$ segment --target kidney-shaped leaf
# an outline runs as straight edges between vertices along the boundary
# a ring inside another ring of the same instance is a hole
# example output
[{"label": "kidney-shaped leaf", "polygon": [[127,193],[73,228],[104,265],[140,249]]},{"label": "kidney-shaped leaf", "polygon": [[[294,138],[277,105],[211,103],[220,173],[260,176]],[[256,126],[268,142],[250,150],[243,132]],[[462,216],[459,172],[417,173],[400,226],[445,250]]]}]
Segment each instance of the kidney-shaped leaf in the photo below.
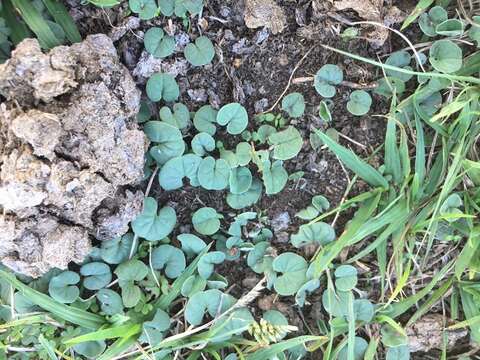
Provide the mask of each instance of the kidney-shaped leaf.
[{"label": "kidney-shaped leaf", "polygon": [[172,158],[180,156],[185,152],[185,144],[180,130],[176,127],[164,122],[156,121],[150,121],[145,124],[144,130],[147,136],[155,145],[150,150],[151,156],[161,165],[162,165]]},{"label": "kidney-shaped leaf", "polygon": [[343,80],[343,72],[337,65],[331,64],[326,64],[318,71],[314,78],[314,86],[317,92],[322,96],[326,98],[330,98],[334,96],[336,92],[335,85],[339,85]]},{"label": "kidney-shaped leaf", "polygon": [[282,103],[282,109],[287,112],[290,117],[296,118],[300,117],[304,114],[305,108],[305,101],[303,95],[297,92],[289,94],[283,98]]},{"label": "kidney-shaped leaf", "polygon": [[193,121],[194,127],[200,132],[205,132],[213,136],[217,130],[215,125],[217,116],[217,112],[212,106],[208,105],[204,105],[195,113]]},{"label": "kidney-shaped leaf", "polygon": [[[128,257],[132,249],[134,235],[132,233],[128,233],[120,237],[118,237],[112,240],[107,241],[103,241],[101,245],[100,254],[102,260],[110,264],[118,264],[128,259]],[[135,246],[134,253],[136,253],[137,246]]]},{"label": "kidney-shaped leaf", "polygon": [[175,47],[175,41],[174,37],[167,35],[162,29],[157,27],[153,27],[146,31],[144,38],[144,43],[146,51],[153,55],[154,57],[159,58],[163,58],[173,54]]},{"label": "kidney-shaped leaf", "polygon": [[265,161],[263,164],[263,181],[268,195],[275,194],[279,193],[285,186],[288,180],[288,175],[287,171],[283,168],[283,161],[278,160],[271,164],[270,165],[270,161]]},{"label": "kidney-shaped leaf", "polygon": [[223,295],[218,289],[212,289],[196,293],[189,299],[185,308],[185,318],[188,323],[192,325],[196,326],[201,324],[205,314],[207,311],[213,317],[216,315]]},{"label": "kidney-shaped leaf", "polygon": [[343,317],[347,316],[348,312],[348,302],[350,294],[349,292],[337,291],[336,293],[331,289],[329,288],[323,292],[322,297],[322,303],[325,311],[334,317]]},{"label": "kidney-shaped leaf", "polygon": [[298,130],[294,126],[289,126],[285,130],[271,134],[268,138],[269,143],[274,146],[273,157],[274,159],[283,160],[287,160],[295,157],[299,153],[301,149],[303,144],[303,140]]},{"label": "kidney-shaped leaf", "polygon": [[338,360],[363,360],[364,358],[365,353],[368,347],[368,342],[364,339],[360,337],[356,336],[354,339],[354,354],[353,358],[350,358],[348,354],[348,346],[346,343],[340,351],[338,355]]},{"label": "kidney-shaped leaf", "polygon": [[323,246],[331,242],[335,239],[335,232],[331,225],[323,222],[319,222],[311,224],[307,224],[300,226],[298,233],[291,236],[291,241],[292,245],[298,248],[306,245],[315,243]]},{"label": "kidney-shaped leaf", "polygon": [[186,261],[185,256],[181,250],[173,246],[166,244],[154,249],[152,253],[152,267],[157,270],[161,270],[165,269],[165,275],[169,278],[174,279],[182,274],[186,267]]},{"label": "kidney-shaped leaf", "polygon": [[190,119],[190,114],[188,108],[184,104],[180,103],[173,104],[173,113],[169,107],[165,106],[160,109],[159,114],[161,120],[179,129],[183,129],[187,127]]},{"label": "kidney-shaped leaf", "polygon": [[144,207],[143,211],[132,223],[132,229],[138,236],[150,241],[154,241],[161,240],[170,234],[174,228],[177,220],[175,210],[170,207],[163,207],[157,214],[158,205],[155,199],[147,196],[144,201]]},{"label": "kidney-shaped leaf", "polygon": [[223,159],[216,160],[212,157],[206,157],[200,162],[198,170],[198,180],[201,186],[207,190],[221,190],[225,189],[228,185],[230,173],[230,167],[227,161]]},{"label": "kidney-shaped leaf", "polygon": [[55,300],[62,303],[73,303],[78,297],[80,293],[79,289],[76,285],[80,280],[80,276],[76,273],[72,271],[64,271],[58,275],[51,278],[48,289],[50,296]]},{"label": "kidney-shaped leaf", "polygon": [[201,239],[195,235],[191,234],[181,234],[177,236],[177,238],[181,243],[182,249],[189,258],[197,254],[198,254],[207,246],[205,242]]},{"label": "kidney-shaped leaf", "polygon": [[335,285],[338,290],[343,291],[348,291],[353,289],[356,285],[358,280],[357,277],[357,272],[356,268],[350,265],[340,265],[335,271]]},{"label": "kidney-shaped leaf", "polygon": [[350,99],[347,103],[347,110],[352,114],[357,116],[361,116],[367,114],[370,109],[372,103],[372,99],[370,95],[366,91],[362,90],[354,90],[350,95]]},{"label": "kidney-shaped leaf", "polygon": [[181,290],[181,294],[185,297],[190,297],[194,295],[196,293],[202,291],[206,288],[207,282],[208,281],[204,279],[198,275],[192,275],[186,279],[182,286]]},{"label": "kidney-shaped leaf", "polygon": [[434,69],[440,72],[447,73],[452,73],[457,71],[461,69],[462,65],[463,57],[462,49],[456,44],[450,40],[439,40],[434,42],[430,49],[429,56],[429,60]]},{"label": "kidney-shaped leaf", "polygon": [[192,217],[192,222],[195,230],[199,233],[203,235],[213,235],[219,230],[220,226],[220,221],[221,215],[218,214],[214,208],[208,207],[203,207],[196,211],[195,212]]},{"label": "kidney-shaped leaf", "polygon": [[178,189],[183,186],[183,180],[186,176],[190,181],[190,185],[195,186],[199,185],[197,174],[199,166],[202,161],[202,158],[194,154],[187,154],[182,156],[171,159],[164,164],[160,170],[159,175],[159,182],[162,188],[167,191]]},{"label": "kidney-shaped leaf", "polygon": [[100,303],[101,310],[107,315],[111,316],[117,314],[121,314],[123,310],[123,305],[122,300],[119,294],[113,290],[107,289],[100,289],[96,295],[97,298]]},{"label": "kidney-shaped leaf", "polygon": [[[286,317],[279,311],[275,310],[269,310],[262,314],[264,315],[261,317],[269,323],[276,326],[286,326],[288,325],[288,321]],[[287,333],[288,332],[284,331],[279,334],[277,339],[281,339],[285,337]]]},{"label": "kidney-shaped leaf", "polygon": [[433,6],[429,11],[424,13],[420,15],[418,22],[420,27],[424,34],[430,37],[434,37],[437,35],[436,30],[436,26],[441,23],[448,19],[448,14],[446,10],[440,6]]},{"label": "kidney-shaped leaf", "polygon": [[243,106],[238,103],[229,103],[231,104],[224,105],[219,111],[217,115],[217,123],[222,126],[227,126],[227,132],[233,135],[241,134],[246,128],[248,124],[248,116],[247,112]]},{"label": "kidney-shaped leaf", "polygon": [[215,148],[215,141],[213,137],[209,134],[205,132],[203,132],[196,134],[193,138],[191,144],[192,149],[194,153],[200,156],[204,156],[207,152],[212,152]]},{"label": "kidney-shaped leaf", "polygon": [[200,259],[198,265],[198,270],[199,274],[202,278],[207,279],[211,276],[214,270],[214,265],[223,263],[225,259],[225,254],[220,251],[214,251],[203,255]]},{"label": "kidney-shaped leaf", "polygon": [[248,191],[251,187],[253,178],[251,173],[249,169],[245,167],[239,167],[231,169],[229,180],[229,186],[231,194],[242,194]]},{"label": "kidney-shaped leaf", "polygon": [[195,66],[200,66],[208,64],[213,60],[215,54],[215,50],[213,45],[209,38],[205,36],[199,36],[195,41],[195,43],[190,43],[185,47],[184,54],[188,62]]},{"label": "kidney-shaped leaf", "polygon": [[112,275],[109,266],[104,263],[100,262],[93,262],[84,265],[81,267],[80,272],[82,276],[86,277],[83,282],[84,287],[90,290],[98,290],[108,285],[112,279]]},{"label": "kidney-shaped leaf", "polygon": [[180,93],[178,84],[176,83],[175,79],[172,75],[165,73],[156,73],[149,78],[146,85],[146,92],[149,99],[155,102],[162,100],[169,102],[176,101],[178,98]]},{"label": "kidney-shaped leaf", "polygon": [[253,179],[251,187],[245,193],[239,194],[235,194],[229,193],[226,200],[228,205],[232,208],[237,210],[245,208],[250,206],[256,203],[260,199],[262,192],[262,183],[257,179]]},{"label": "kidney-shaped leaf", "polygon": [[147,266],[141,261],[136,259],[133,259],[118,265],[114,272],[119,279],[120,283],[125,282],[142,281],[147,275],[149,270]]},{"label": "kidney-shaped leaf", "polygon": [[273,262],[273,270],[278,273],[282,273],[276,279],[274,283],[275,292],[282,296],[288,296],[296,293],[306,281],[306,273],[308,266],[308,264],[304,258],[294,253],[287,252],[280,255]]},{"label": "kidney-shaped leaf", "polygon": [[143,342],[147,342],[153,346],[157,344],[163,339],[163,332],[170,328],[171,321],[169,315],[164,311],[160,309],[157,309],[153,318],[151,321],[147,321],[143,323],[143,331],[139,341]]}]

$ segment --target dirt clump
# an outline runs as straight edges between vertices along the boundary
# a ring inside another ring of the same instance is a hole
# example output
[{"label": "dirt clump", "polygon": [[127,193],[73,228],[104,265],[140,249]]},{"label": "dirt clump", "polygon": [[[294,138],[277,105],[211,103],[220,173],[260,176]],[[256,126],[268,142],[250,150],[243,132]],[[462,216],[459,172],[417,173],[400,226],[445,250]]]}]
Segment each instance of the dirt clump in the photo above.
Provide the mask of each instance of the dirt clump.
[{"label": "dirt clump", "polygon": [[141,210],[143,194],[133,188],[143,179],[144,155],[148,142],[143,132],[137,128],[135,117],[138,112],[141,94],[127,70],[120,62],[113,43],[106,35],[89,35],[84,42],[69,46],[59,46],[46,53],[42,52],[36,39],[27,39],[18,45],[10,60],[0,66],[0,93],[4,98],[0,106],[0,211],[0,260],[13,270],[36,278],[53,267],[65,269],[70,261],[81,262],[89,252],[91,237],[107,241],[128,231],[128,224]]},{"label": "dirt clump", "polygon": [[271,29],[272,33],[275,34],[282,32],[286,25],[286,17],[282,8],[273,0],[245,0],[245,9],[244,18],[246,26],[253,29],[255,28],[264,27]]}]

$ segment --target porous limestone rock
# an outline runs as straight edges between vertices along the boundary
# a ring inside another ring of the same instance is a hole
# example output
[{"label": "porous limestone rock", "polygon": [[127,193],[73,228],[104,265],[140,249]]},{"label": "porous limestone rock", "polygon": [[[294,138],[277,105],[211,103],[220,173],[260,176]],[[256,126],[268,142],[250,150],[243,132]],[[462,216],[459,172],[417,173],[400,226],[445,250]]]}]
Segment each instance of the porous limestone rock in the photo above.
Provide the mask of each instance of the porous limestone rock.
[{"label": "porous limestone rock", "polygon": [[28,39],[19,44],[9,60],[0,66],[0,93],[4,100],[0,105],[0,218],[0,262],[17,272],[37,277],[54,267],[65,269],[71,261],[81,262],[89,252],[92,238],[108,240],[123,234],[128,230],[128,224],[141,210],[143,193],[133,188],[143,179],[144,154],[149,144],[143,132],[138,129],[135,118],[139,108],[141,94],[127,70],[120,62],[112,40],[103,34],[89,36],[82,42],[69,46],[59,46],[43,54],[36,39]]}]

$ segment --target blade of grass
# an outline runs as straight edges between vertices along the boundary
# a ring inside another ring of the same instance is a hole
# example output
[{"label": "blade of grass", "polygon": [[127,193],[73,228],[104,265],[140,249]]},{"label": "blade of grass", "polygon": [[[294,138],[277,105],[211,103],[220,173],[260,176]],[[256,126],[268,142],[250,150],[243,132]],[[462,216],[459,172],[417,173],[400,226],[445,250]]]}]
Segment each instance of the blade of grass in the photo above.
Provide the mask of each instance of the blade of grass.
[{"label": "blade of grass", "polygon": [[108,347],[102,355],[97,358],[97,360],[107,360],[118,359],[118,356],[125,352],[135,344],[138,336],[132,336],[130,337],[117,339],[113,344]]},{"label": "blade of grass", "polygon": [[468,82],[474,84],[480,84],[480,79],[470,76],[463,76],[448,74],[432,72],[419,72],[386,64],[367,58],[361,56],[337,49],[333,47],[327,45],[321,44],[323,48],[330,50],[343,55],[354,59],[360,61],[383,68],[385,70],[397,71],[401,73],[406,74],[417,76],[421,76],[435,78],[439,78],[448,79],[452,81],[464,82]]},{"label": "blade of grass", "polygon": [[245,357],[246,360],[261,360],[270,359],[283,352],[287,350],[306,343],[309,342],[322,342],[326,341],[326,337],[316,336],[301,336],[290,339],[281,341],[281,342],[259,350],[254,353],[250,354]]},{"label": "blade of grass", "polygon": [[58,360],[58,358],[55,353],[55,349],[52,346],[45,338],[42,333],[41,335],[40,333],[39,339],[38,337],[40,343],[47,353],[47,354],[50,359],[51,360]]},{"label": "blade of grass", "polygon": [[3,7],[1,12],[2,16],[5,20],[8,27],[11,31],[10,38],[15,46],[17,45],[26,38],[30,37],[31,33],[25,23],[19,20],[16,13],[14,8],[10,0],[3,0],[2,3]]},{"label": "blade of grass", "polygon": [[433,4],[434,0],[420,0],[415,7],[408,17],[405,19],[400,30],[404,30],[406,28],[412,23],[427,9]]},{"label": "blade of grass", "polygon": [[402,175],[400,157],[399,150],[397,145],[396,132],[396,122],[393,118],[389,118],[387,122],[387,127],[385,139],[385,166],[386,174],[390,174],[393,178],[395,183],[398,184],[402,181]]},{"label": "blade of grass", "polygon": [[373,167],[362,160],[352,151],[342,146],[320,131],[317,130],[316,133],[320,138],[324,144],[328,146],[330,150],[334,152],[345,165],[347,167],[372,186],[379,187],[388,188],[388,183],[384,177],[376,170]]},{"label": "blade of grass", "polygon": [[457,258],[455,265],[455,277],[460,280],[463,273],[467,268],[480,245],[480,227],[478,226],[473,229],[462,250]]},{"label": "blade of grass", "polygon": [[453,283],[454,277],[452,277],[448,280],[437,289],[433,292],[429,299],[422,304],[416,311],[408,321],[405,327],[408,327],[412,325],[419,319],[428,312],[432,306],[433,306],[450,290]]},{"label": "blade of grass", "polygon": [[54,19],[56,23],[62,27],[68,40],[73,43],[79,42],[83,41],[77,27],[74,21],[68,12],[66,8],[60,1],[56,0],[42,0],[47,9]]},{"label": "blade of grass", "polygon": [[131,324],[127,324],[105,329],[99,330],[75,337],[64,342],[65,345],[70,346],[81,343],[89,341],[96,341],[109,339],[122,338],[128,338],[132,336],[136,335],[140,333],[142,329],[142,325],[130,323]]},{"label": "blade of grass", "polygon": [[27,0],[11,0],[13,5],[17,10],[20,14],[25,22],[29,27],[37,36],[41,46],[44,48],[48,49],[52,48],[61,44],[50,28],[48,24],[37,9]]},{"label": "blade of grass", "polygon": [[480,316],[480,310],[477,303],[471,293],[470,294],[461,287],[460,288],[460,294],[462,305],[466,320],[470,320],[469,326],[471,331],[470,332],[471,340],[475,342],[476,344],[480,344],[480,323],[474,320],[476,317]]},{"label": "blade of grass", "polygon": [[0,278],[2,278],[28,298],[33,303],[39,306],[49,312],[68,322],[90,329],[96,330],[106,323],[106,321],[103,317],[80,309],[57,302],[48,296],[29,287],[18,280],[12,275],[0,269]]}]

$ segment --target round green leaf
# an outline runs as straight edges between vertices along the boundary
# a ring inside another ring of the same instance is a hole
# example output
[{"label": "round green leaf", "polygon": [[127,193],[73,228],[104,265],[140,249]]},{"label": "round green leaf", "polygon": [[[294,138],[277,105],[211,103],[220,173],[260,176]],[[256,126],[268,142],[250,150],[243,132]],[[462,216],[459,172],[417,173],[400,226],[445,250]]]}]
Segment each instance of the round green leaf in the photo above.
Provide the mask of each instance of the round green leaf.
[{"label": "round green leaf", "polygon": [[119,294],[113,290],[107,289],[101,289],[97,292],[96,296],[100,304],[101,310],[107,315],[111,316],[117,314],[121,314],[123,310],[123,305],[122,300]]},{"label": "round green leaf", "polygon": [[289,296],[296,293],[306,281],[306,273],[308,266],[308,264],[304,258],[294,253],[287,252],[280,255],[273,262],[273,270],[282,275],[278,275],[274,282],[275,291],[282,296]]},{"label": "round green leaf", "polygon": [[182,251],[174,246],[168,245],[162,245],[152,251],[152,267],[157,270],[163,270],[165,267],[165,274],[168,278],[172,279],[176,278],[182,274],[186,267],[186,260],[184,255]]},{"label": "round green leaf", "polygon": [[185,144],[180,130],[176,127],[164,122],[156,121],[150,121],[145,124],[144,131],[147,136],[155,145],[150,150],[150,154],[161,166],[174,157],[180,156],[185,152]]},{"label": "round green leaf", "polygon": [[285,130],[278,132],[272,134],[268,136],[268,140],[270,144],[274,146],[273,155],[273,159],[283,160],[287,160],[295,157],[299,153],[301,149],[303,144],[303,140],[299,132],[296,128],[292,126],[288,126]]},{"label": "round green leaf", "polygon": [[277,129],[274,127],[270,125],[261,125],[256,132],[253,133],[253,140],[260,143],[260,144],[264,144],[267,140],[270,135],[276,133]]},{"label": "round green leaf", "polygon": [[195,41],[195,43],[189,43],[185,48],[184,53],[186,60],[194,66],[202,66],[210,63],[213,59],[215,54],[215,50],[213,45],[209,38],[205,36],[199,36]]},{"label": "round green leaf", "polygon": [[355,321],[362,321],[366,323],[370,322],[373,318],[375,313],[375,309],[373,305],[369,300],[365,299],[356,299],[358,300],[354,300],[354,311]]},{"label": "round green leaf", "polygon": [[356,268],[350,265],[340,265],[335,271],[335,285],[338,290],[343,291],[348,291],[353,289],[356,285],[358,281]]},{"label": "round green leaf", "polygon": [[161,120],[179,129],[183,129],[187,127],[190,119],[190,114],[188,109],[185,105],[180,103],[173,104],[173,114],[169,107],[165,106],[160,109],[159,114]]},{"label": "round green leaf", "polygon": [[177,220],[175,210],[170,207],[163,207],[157,214],[158,205],[155,199],[148,197],[144,199],[144,207],[143,211],[132,223],[132,230],[140,237],[150,241],[154,241],[161,240],[170,234],[174,228]]},{"label": "round green leaf", "polygon": [[435,31],[438,35],[453,37],[463,35],[464,31],[464,24],[461,20],[457,19],[449,19],[437,25]]},{"label": "round green leaf", "polygon": [[285,186],[288,180],[288,175],[287,171],[283,168],[283,161],[278,160],[271,164],[270,165],[270,161],[265,161],[263,164],[263,180],[266,190],[266,194],[270,195],[279,193]]},{"label": "round green leaf", "polygon": [[122,300],[124,307],[128,308],[132,308],[136,306],[140,301],[142,296],[142,292],[140,288],[136,285],[130,282],[126,282],[128,283],[124,283],[121,287],[121,292]]},{"label": "round green leaf", "polygon": [[320,213],[314,206],[309,206],[306,208],[301,210],[294,215],[297,217],[298,217],[303,220],[311,220],[317,217]]},{"label": "round green leaf", "polygon": [[326,101],[321,101],[319,107],[319,115],[322,120],[328,123],[331,123],[332,121],[332,117],[329,106],[328,105]]},{"label": "round green leaf", "polygon": [[72,347],[74,351],[78,354],[83,356],[89,359],[93,359],[97,358],[100,354],[104,352],[106,345],[105,341],[101,340],[97,340],[99,341],[88,341],[77,344]]},{"label": "round green leaf", "polygon": [[206,157],[200,162],[198,170],[198,180],[200,185],[207,190],[221,190],[225,189],[228,185],[229,178],[230,172],[230,167],[226,160],[220,159],[216,160],[212,157]]},{"label": "round green leaf", "polygon": [[218,124],[222,126],[227,125],[227,131],[229,134],[236,135],[242,133],[246,128],[248,124],[248,116],[247,112],[243,106],[238,103],[229,103],[231,104],[224,105],[219,111],[216,119]]},{"label": "round green leaf", "polygon": [[190,181],[190,185],[195,186],[200,186],[198,179],[197,174],[200,163],[202,162],[202,158],[194,154],[187,154],[182,156],[171,159],[164,164],[160,170],[159,175],[159,182],[163,189],[167,191],[178,189],[183,186],[183,180],[186,176]]},{"label": "round green leaf", "polygon": [[290,117],[296,118],[300,117],[304,114],[305,108],[305,101],[303,95],[297,92],[289,94],[283,98],[282,103],[282,109],[287,112]]},{"label": "round green leaf", "polygon": [[191,234],[181,234],[177,236],[177,238],[180,242],[183,250],[187,256],[187,257],[191,257],[197,254],[198,254],[207,246],[205,242],[201,239],[195,235]]},{"label": "round green leaf", "polygon": [[452,73],[457,71],[461,69],[463,56],[462,49],[458,45],[453,42],[449,40],[439,40],[434,42],[430,49],[429,56],[429,60],[434,69],[440,72],[447,73]]},{"label": "round green leaf", "polygon": [[185,308],[185,320],[190,324],[196,326],[201,324],[207,310],[211,317],[213,317],[217,314],[223,294],[219,290],[215,289],[210,289],[212,290],[208,290],[196,293],[189,299]]},{"label": "round green leaf", "polygon": [[378,85],[374,90],[374,93],[383,96],[387,98],[391,98],[395,93],[398,97],[404,93],[406,85],[403,81],[397,78],[388,77],[386,78],[382,78],[377,81]]},{"label": "round green leaf", "polygon": [[350,99],[347,103],[347,110],[352,114],[357,116],[361,116],[367,114],[370,109],[372,103],[372,99],[370,95],[366,91],[362,90],[354,90],[350,95]]},{"label": "round green leaf", "polygon": [[212,106],[208,105],[204,105],[195,113],[193,121],[194,127],[200,132],[205,132],[213,136],[217,130],[215,125],[217,116],[217,112]]},{"label": "round green leaf", "polygon": [[157,10],[158,8],[156,3],[155,0],[129,0],[129,6],[132,11],[133,12],[139,15],[139,18],[143,20],[148,20],[153,18],[156,16]]},{"label": "round green leaf", "polygon": [[239,194],[235,194],[229,193],[226,200],[228,205],[232,208],[237,210],[245,208],[250,206],[256,203],[260,199],[262,192],[262,183],[257,179],[253,179],[251,187],[245,193]]},{"label": "round green leaf", "polygon": [[74,286],[79,283],[80,279],[79,275],[72,271],[65,271],[52,278],[49,283],[48,291],[51,297],[55,300],[59,302],[68,304],[74,302],[79,296],[80,292],[77,286]]},{"label": "round green leaf", "polygon": [[220,251],[214,251],[203,255],[200,259],[198,265],[198,272],[200,276],[204,279],[208,279],[212,274],[214,270],[214,265],[223,263],[225,259],[225,254]]},{"label": "round green leaf", "polygon": [[158,0],[158,4],[160,9],[160,12],[165,16],[169,17],[173,15],[174,14],[175,6],[175,0]]},{"label": "round green leaf", "polygon": [[149,99],[155,102],[162,100],[169,102],[176,101],[178,98],[180,93],[178,84],[176,83],[175,79],[172,75],[165,73],[156,73],[149,78],[146,85],[146,89],[147,95]]},{"label": "round green leaf", "polygon": [[446,10],[440,6],[433,6],[429,11],[424,13],[420,15],[418,22],[420,27],[424,34],[430,37],[434,37],[437,35],[436,30],[436,26],[441,23],[448,19],[448,14]]},{"label": "round green leaf", "polygon": [[317,222],[317,223],[301,225],[299,229],[298,233],[291,236],[291,242],[294,247],[299,248],[306,245],[313,244],[318,244],[323,246],[335,240],[335,232],[331,225],[323,222]]},{"label": "round green leaf", "polygon": [[251,187],[253,178],[251,173],[249,169],[245,167],[239,167],[231,169],[229,180],[230,192],[233,194],[242,194],[248,191]]},{"label": "round green leaf", "polygon": [[[134,235],[132,233],[128,233],[121,237],[118,237],[112,240],[102,242],[101,245],[100,253],[102,260],[110,264],[118,264],[128,259],[132,247]],[[136,252],[137,246],[135,246],[134,253]]]},{"label": "round green leaf", "polygon": [[192,222],[195,230],[199,233],[203,235],[213,235],[218,231],[220,227],[220,223],[219,219],[222,216],[218,214],[215,209],[208,207],[204,207],[194,212],[192,218]]},{"label": "round green leaf", "polygon": [[93,290],[98,290],[103,288],[109,284],[112,279],[112,275],[109,266],[104,263],[98,262],[93,262],[84,265],[80,268],[80,272],[82,276],[87,277],[83,280],[83,284],[86,289]]},{"label": "round green leaf", "polygon": [[119,265],[118,265],[114,272],[117,276],[122,286],[121,282],[127,282],[140,281],[144,279],[147,275],[149,270],[147,266],[141,261],[136,259],[132,259]]},{"label": "round green leaf", "polygon": [[150,120],[151,116],[152,116],[149,105],[148,104],[145,100],[140,103],[140,107],[139,112],[137,115],[137,122],[139,123],[143,123],[149,120]]},{"label": "round green leaf", "polygon": [[320,212],[326,211],[330,206],[328,199],[321,195],[317,195],[312,198],[312,205]]},{"label": "round green leaf", "polygon": [[317,92],[322,96],[326,98],[330,98],[334,96],[336,92],[335,85],[339,85],[343,80],[343,71],[336,65],[330,64],[326,64],[318,71],[314,78],[314,86]]},{"label": "round green leaf", "polygon": [[203,0],[175,0],[175,15],[181,18],[186,18],[187,16],[187,11],[193,16],[198,14],[202,11],[203,7]]},{"label": "round green leaf", "polygon": [[193,139],[192,138],[191,146],[194,153],[200,156],[204,156],[207,152],[212,152],[215,148],[215,141],[212,136],[205,132],[201,132],[201,133],[195,135]]},{"label": "round green leaf", "polygon": [[146,51],[153,55],[154,57],[159,58],[163,58],[173,54],[175,47],[175,40],[173,36],[167,35],[161,28],[156,27],[148,29],[144,36],[144,43]]}]

